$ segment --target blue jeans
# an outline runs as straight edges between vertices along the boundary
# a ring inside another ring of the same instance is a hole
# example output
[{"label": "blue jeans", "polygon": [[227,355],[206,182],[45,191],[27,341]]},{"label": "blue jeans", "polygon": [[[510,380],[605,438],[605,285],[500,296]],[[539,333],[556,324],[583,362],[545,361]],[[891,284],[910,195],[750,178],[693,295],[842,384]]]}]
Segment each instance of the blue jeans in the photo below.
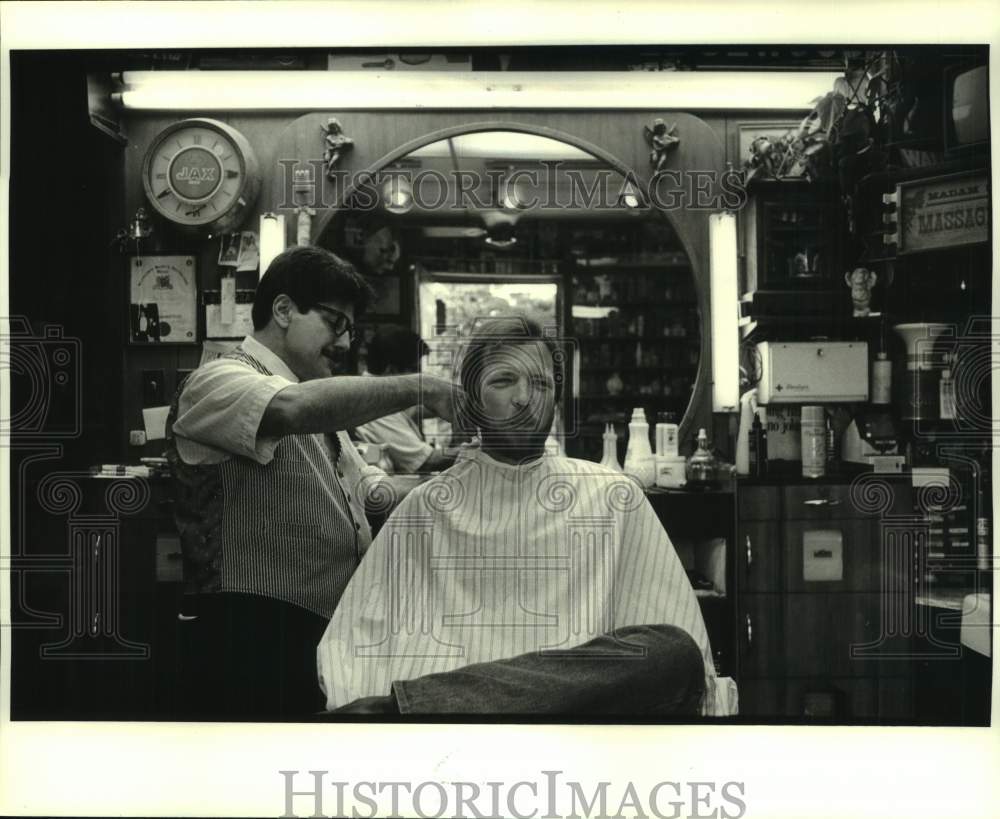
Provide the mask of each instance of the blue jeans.
[{"label": "blue jeans", "polygon": [[705,666],[700,650],[688,633],[671,625],[628,626],[593,639],[573,649],[556,652],[534,652],[507,659],[474,664],[450,671],[392,683],[392,696],[363,698],[333,711],[337,714],[458,714],[660,716],[698,716],[705,692]]}]

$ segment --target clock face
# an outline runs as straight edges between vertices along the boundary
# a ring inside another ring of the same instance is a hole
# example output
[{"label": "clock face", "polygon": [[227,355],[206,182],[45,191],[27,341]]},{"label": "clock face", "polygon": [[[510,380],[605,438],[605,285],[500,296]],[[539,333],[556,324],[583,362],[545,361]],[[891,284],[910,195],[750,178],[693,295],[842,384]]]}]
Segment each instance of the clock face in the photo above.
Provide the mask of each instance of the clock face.
[{"label": "clock face", "polygon": [[159,134],[148,151],[144,162],[143,179],[146,195],[153,207],[165,218],[181,226],[219,230],[231,229],[237,225],[255,198],[259,185],[253,152],[246,140],[236,131],[223,123],[206,119],[193,119],[176,123]]}]

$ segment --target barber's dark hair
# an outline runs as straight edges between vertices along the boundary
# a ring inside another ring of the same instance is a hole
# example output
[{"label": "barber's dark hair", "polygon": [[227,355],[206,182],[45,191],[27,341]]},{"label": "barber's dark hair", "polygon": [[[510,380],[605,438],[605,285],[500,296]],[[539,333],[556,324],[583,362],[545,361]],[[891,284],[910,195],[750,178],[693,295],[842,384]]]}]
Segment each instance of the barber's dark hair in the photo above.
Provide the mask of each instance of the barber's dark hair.
[{"label": "barber's dark hair", "polygon": [[507,346],[520,345],[541,341],[552,355],[555,386],[555,399],[557,404],[561,398],[564,381],[564,355],[553,338],[543,334],[539,325],[533,320],[521,315],[475,320],[472,333],[465,346],[459,368],[459,379],[469,401],[466,411],[469,417],[464,419],[465,429],[471,429],[482,423],[477,410],[481,403],[480,384],[487,360],[492,353]]},{"label": "barber's dark hair", "polygon": [[377,375],[383,374],[390,364],[398,373],[412,373],[420,371],[420,358],[430,353],[428,346],[417,333],[405,327],[394,325],[380,326],[368,346],[367,353],[367,365],[370,372]]},{"label": "barber's dark hair", "polygon": [[286,250],[274,258],[259,282],[256,292],[252,312],[254,330],[262,330],[271,319],[273,303],[277,296],[284,294],[290,297],[300,312],[306,312],[325,300],[353,305],[355,317],[360,316],[374,299],[375,294],[371,287],[349,262],[322,248],[314,246],[296,246]]}]

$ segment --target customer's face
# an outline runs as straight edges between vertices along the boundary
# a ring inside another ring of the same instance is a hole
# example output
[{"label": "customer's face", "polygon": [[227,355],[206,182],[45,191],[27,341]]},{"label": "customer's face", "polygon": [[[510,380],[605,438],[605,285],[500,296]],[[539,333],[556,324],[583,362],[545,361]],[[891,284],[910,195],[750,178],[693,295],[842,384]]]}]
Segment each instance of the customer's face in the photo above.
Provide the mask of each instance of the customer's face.
[{"label": "customer's face", "polygon": [[399,250],[390,228],[381,228],[365,241],[363,256],[364,267],[369,273],[379,275],[391,272],[398,258]]},{"label": "customer's face", "polygon": [[353,305],[347,303],[328,301],[302,313],[293,307],[290,312],[290,320],[285,337],[285,358],[292,371],[303,381],[335,375],[343,373],[350,342],[350,331],[343,326],[348,323],[353,327],[354,315]]},{"label": "customer's face", "polygon": [[552,355],[542,341],[502,346],[487,355],[480,378],[480,408],[483,432],[495,444],[513,447],[525,447],[536,443],[547,435],[552,425],[555,402],[555,386]]}]

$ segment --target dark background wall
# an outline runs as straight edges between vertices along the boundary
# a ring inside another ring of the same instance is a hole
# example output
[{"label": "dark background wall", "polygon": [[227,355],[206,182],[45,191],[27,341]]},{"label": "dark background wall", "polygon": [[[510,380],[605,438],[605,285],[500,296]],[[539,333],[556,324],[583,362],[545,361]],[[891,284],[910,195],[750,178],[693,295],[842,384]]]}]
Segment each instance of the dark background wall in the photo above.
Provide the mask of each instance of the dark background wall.
[{"label": "dark background wall", "polygon": [[63,336],[78,340],[80,383],[56,384],[49,371],[45,385],[11,368],[12,414],[40,399],[48,403],[50,424],[66,417],[78,406],[81,423],[78,436],[62,439],[67,464],[86,465],[113,457],[119,450],[122,410],[123,363],[121,337],[123,318],[117,299],[121,278],[116,266],[119,254],[110,244],[117,230],[125,225],[123,147],[89,123],[86,76],[88,57],[75,53],[15,52],[11,55],[11,124],[9,302],[11,315],[26,317],[35,335],[43,335],[46,324],[61,328]]}]

